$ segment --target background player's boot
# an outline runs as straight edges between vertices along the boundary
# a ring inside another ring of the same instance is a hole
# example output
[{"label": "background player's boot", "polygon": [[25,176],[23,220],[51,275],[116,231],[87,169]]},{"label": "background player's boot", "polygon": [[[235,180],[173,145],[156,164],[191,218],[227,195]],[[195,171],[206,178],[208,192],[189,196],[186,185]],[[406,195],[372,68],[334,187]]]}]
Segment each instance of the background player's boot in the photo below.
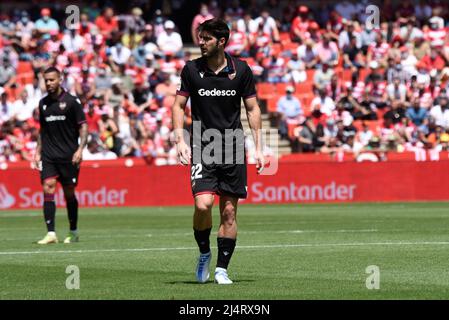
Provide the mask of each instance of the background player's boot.
[{"label": "background player's boot", "polygon": [[196,278],[199,283],[204,283],[208,280],[210,275],[209,268],[212,256],[210,251],[209,253],[204,254],[200,254],[200,255],[198,259],[198,263],[196,269]]},{"label": "background player's boot", "polygon": [[41,240],[36,243],[39,244],[44,245],[47,244],[58,243],[58,239],[55,232],[48,232],[45,237]]},{"label": "background player's boot", "polygon": [[217,267],[215,270],[215,282],[219,284],[230,284],[234,283],[229,279],[226,269]]},{"label": "background player's boot", "polygon": [[79,237],[78,232],[70,231],[66,238],[65,237],[64,243],[67,244],[77,242],[79,242]]}]

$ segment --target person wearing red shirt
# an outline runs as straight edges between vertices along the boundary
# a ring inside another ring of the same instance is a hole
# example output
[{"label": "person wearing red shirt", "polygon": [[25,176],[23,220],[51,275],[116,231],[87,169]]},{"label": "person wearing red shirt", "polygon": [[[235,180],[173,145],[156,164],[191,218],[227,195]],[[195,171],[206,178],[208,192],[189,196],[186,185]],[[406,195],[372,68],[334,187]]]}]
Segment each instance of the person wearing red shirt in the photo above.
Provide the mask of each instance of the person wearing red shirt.
[{"label": "person wearing red shirt", "polygon": [[301,43],[305,41],[305,34],[307,33],[310,26],[312,22],[315,22],[313,20],[309,19],[309,11],[308,7],[302,5],[300,6],[299,6],[297,10],[298,14],[297,15],[293,20],[291,25],[290,34],[291,40],[295,42],[301,42]]},{"label": "person wearing red shirt", "polygon": [[441,71],[445,66],[445,61],[441,55],[439,51],[434,48],[430,49],[430,54],[426,54],[421,60],[421,62],[425,65],[428,70],[432,70],[437,69],[435,70]]},{"label": "person wearing red shirt", "polygon": [[114,30],[118,29],[118,22],[116,18],[115,16],[114,18],[114,12],[112,8],[111,7],[107,7],[106,9],[105,7],[103,14],[97,17],[95,21],[95,23],[99,29],[102,35],[106,37],[109,37],[111,32]]}]

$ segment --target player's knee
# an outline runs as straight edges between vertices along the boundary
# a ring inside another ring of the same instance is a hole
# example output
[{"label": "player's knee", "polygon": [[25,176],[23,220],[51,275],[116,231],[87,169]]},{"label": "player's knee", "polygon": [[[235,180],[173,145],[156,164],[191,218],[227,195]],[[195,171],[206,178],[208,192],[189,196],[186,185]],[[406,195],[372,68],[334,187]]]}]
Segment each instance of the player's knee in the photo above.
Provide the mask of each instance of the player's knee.
[{"label": "player's knee", "polygon": [[200,213],[208,213],[211,211],[213,204],[213,202],[207,201],[197,201],[195,204],[196,211]]},{"label": "player's knee", "polygon": [[54,179],[47,179],[49,180],[45,180],[43,184],[43,189],[44,193],[48,194],[52,194],[55,193],[56,185],[56,180]]}]

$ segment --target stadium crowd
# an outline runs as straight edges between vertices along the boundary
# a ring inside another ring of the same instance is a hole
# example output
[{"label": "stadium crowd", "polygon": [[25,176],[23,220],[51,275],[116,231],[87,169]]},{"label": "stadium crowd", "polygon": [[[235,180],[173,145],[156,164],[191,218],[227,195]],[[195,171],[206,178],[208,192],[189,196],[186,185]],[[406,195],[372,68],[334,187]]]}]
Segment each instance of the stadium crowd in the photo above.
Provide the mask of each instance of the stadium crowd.
[{"label": "stadium crowd", "polygon": [[[295,152],[316,152],[333,153],[340,150],[357,154],[366,150],[387,150],[399,152],[418,149],[449,150],[449,4],[440,0],[417,1],[405,0],[400,2],[384,1],[380,2],[380,25],[372,27],[365,22],[370,18],[365,7],[377,1],[357,1],[321,2],[311,8],[298,1],[268,0],[262,8],[257,1],[231,1],[202,3],[196,16],[192,18],[191,31],[193,42],[197,43],[195,29],[202,22],[213,17],[223,17],[230,27],[231,34],[226,50],[230,54],[246,60],[256,77],[259,95],[283,137],[289,139]],[[142,157],[155,165],[176,164],[176,149],[170,140],[171,124],[170,108],[175,98],[181,69],[191,56],[175,22],[161,10],[156,10],[153,15],[146,15],[138,5],[117,13],[112,5],[100,9],[96,1],[82,8],[79,24],[66,25],[65,15],[53,16],[54,8],[41,7],[40,17],[32,18],[26,9],[0,13],[0,162],[32,159],[39,131],[38,101],[45,93],[41,71],[52,64],[64,73],[64,87],[71,93],[78,96],[84,106],[90,133],[84,159],[112,159],[130,156]],[[187,115],[186,126],[190,126],[191,118]]]}]

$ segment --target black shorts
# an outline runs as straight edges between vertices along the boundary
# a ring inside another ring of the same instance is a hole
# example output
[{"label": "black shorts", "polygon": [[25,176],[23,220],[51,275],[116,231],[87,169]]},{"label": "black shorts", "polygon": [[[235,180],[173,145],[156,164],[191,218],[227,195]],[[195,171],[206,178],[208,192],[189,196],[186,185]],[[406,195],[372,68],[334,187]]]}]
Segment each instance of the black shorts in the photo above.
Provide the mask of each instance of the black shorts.
[{"label": "black shorts", "polygon": [[245,199],[247,196],[247,169],[246,164],[191,164],[191,184],[193,196],[206,193],[210,193],[220,195],[227,195],[232,197]]},{"label": "black shorts", "polygon": [[70,185],[78,185],[79,170],[80,172],[79,165],[75,165],[70,162],[64,163],[42,161],[41,181],[42,185],[44,181],[50,178],[56,178],[63,186]]}]

